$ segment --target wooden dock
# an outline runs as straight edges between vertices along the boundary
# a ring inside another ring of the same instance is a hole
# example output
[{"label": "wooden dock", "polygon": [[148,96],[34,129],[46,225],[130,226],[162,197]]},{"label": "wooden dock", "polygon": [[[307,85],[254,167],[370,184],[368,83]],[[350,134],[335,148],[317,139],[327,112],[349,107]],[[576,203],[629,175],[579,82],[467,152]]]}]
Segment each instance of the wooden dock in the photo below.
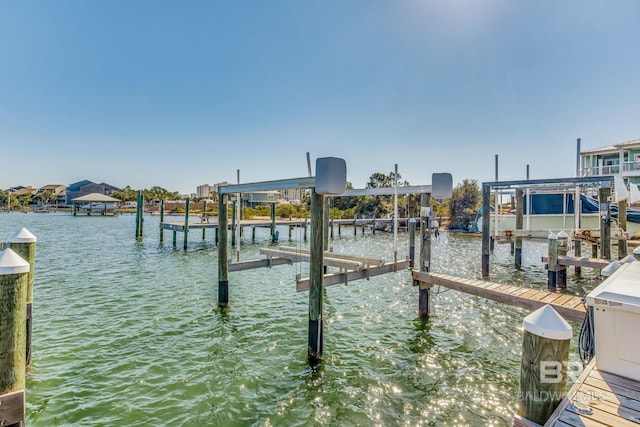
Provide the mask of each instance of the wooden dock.
[{"label": "wooden dock", "polygon": [[590,362],[574,385],[546,423],[545,427],[611,426],[632,426],[637,427],[640,423],[640,383],[623,377],[598,370],[594,360]]},{"label": "wooden dock", "polygon": [[551,305],[559,314],[567,320],[582,323],[584,319],[586,311],[583,301],[581,297],[545,290],[527,288],[473,279],[462,278],[443,274],[424,272],[413,270],[412,277],[415,285],[419,285],[421,289],[427,289],[435,285],[443,286],[447,288],[525,309],[533,311],[547,304]]}]

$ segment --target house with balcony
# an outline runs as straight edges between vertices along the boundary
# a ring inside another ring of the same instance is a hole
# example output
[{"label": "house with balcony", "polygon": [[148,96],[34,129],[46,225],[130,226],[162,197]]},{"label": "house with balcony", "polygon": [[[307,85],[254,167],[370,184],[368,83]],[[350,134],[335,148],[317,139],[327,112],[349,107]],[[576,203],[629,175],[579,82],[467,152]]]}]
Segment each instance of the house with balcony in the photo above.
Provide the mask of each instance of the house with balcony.
[{"label": "house with balcony", "polygon": [[580,152],[580,176],[602,176],[609,175],[620,176],[627,183],[636,185],[640,184],[640,139],[633,140]]}]

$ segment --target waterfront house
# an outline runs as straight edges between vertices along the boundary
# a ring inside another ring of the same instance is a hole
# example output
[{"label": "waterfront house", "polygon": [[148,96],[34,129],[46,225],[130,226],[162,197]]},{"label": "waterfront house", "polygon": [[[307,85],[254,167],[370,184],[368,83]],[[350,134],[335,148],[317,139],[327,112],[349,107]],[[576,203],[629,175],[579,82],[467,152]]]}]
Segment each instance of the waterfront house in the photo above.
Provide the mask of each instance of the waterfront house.
[{"label": "waterfront house", "polygon": [[115,191],[120,190],[117,187],[104,183],[97,184],[88,180],[84,180],[69,185],[66,189],[66,202],[69,206],[72,200],[89,194],[96,193],[104,195],[111,195]]},{"label": "waterfront house", "polygon": [[637,139],[620,143],[583,151],[580,152],[580,176],[586,177],[591,176],[602,176],[609,175],[620,176],[627,183],[636,185],[640,184],[640,139]]}]

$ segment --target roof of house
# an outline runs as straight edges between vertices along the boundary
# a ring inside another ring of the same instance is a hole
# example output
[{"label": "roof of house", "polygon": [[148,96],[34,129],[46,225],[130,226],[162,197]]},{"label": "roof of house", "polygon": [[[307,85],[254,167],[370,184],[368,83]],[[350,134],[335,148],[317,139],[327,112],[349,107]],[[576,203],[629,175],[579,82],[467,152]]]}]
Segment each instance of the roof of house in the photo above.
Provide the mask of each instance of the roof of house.
[{"label": "roof of house", "polygon": [[633,148],[635,147],[640,148],[640,138],[616,144],[600,147],[594,149],[581,151],[581,154],[592,154],[612,152],[618,151],[622,148]]},{"label": "roof of house", "polygon": [[73,202],[120,202],[120,200],[116,198],[106,195],[98,193],[91,193],[86,195],[72,199]]},{"label": "roof of house", "polygon": [[60,184],[49,184],[40,188],[40,190],[52,190],[56,189],[60,187],[65,187],[64,185]]}]

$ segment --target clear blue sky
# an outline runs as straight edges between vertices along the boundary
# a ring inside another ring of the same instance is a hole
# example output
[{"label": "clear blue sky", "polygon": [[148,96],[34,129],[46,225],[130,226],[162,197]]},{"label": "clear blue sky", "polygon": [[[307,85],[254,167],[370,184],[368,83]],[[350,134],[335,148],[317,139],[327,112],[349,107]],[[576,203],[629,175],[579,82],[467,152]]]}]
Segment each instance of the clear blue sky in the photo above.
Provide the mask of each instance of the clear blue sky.
[{"label": "clear blue sky", "polygon": [[316,157],[334,156],[346,159],[348,180],[361,189],[373,172],[390,173],[397,162],[401,176],[412,184],[429,184],[432,172],[451,172],[456,185],[465,178],[494,181],[494,155],[499,154],[500,179],[524,179],[527,163],[534,178],[574,176],[577,137],[585,150],[640,137],[640,0],[548,0],[392,0],[120,1],[0,0],[0,188],[21,185],[67,184],[84,179],[139,189],[159,185],[173,192],[192,193],[198,184],[235,181],[238,168],[243,182],[301,177],[307,175],[306,152]]}]

